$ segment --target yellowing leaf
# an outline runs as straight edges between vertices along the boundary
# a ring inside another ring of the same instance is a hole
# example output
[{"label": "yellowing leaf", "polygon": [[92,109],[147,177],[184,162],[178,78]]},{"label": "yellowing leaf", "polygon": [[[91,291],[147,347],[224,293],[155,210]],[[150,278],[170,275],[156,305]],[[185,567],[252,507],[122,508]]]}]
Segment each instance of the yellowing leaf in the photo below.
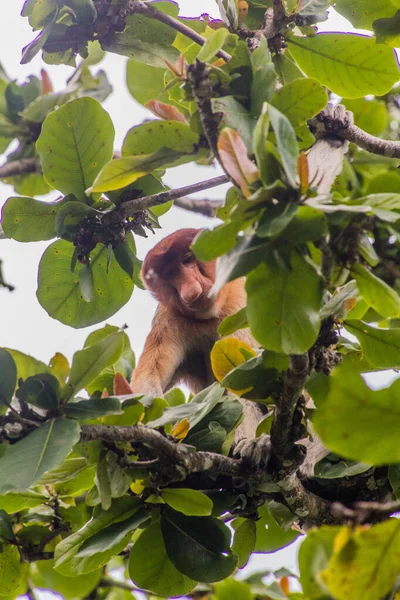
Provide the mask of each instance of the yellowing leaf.
[{"label": "yellowing leaf", "polygon": [[132,482],[130,486],[131,491],[136,494],[139,495],[142,493],[145,488],[145,484],[144,480],[136,480]]},{"label": "yellowing leaf", "polygon": [[[217,341],[214,345],[210,355],[211,361],[211,365],[214,375],[219,382],[223,380],[226,375],[234,368],[243,363],[250,357],[256,356],[256,353],[249,345],[242,341],[232,337]],[[252,389],[252,387],[249,387],[243,390],[229,390],[239,396]]]},{"label": "yellowing leaf", "polygon": [[150,110],[154,114],[162,119],[167,120],[171,120],[186,123],[186,119],[184,115],[179,111],[179,109],[171,105],[155,100],[150,100],[143,105]]},{"label": "yellowing leaf", "polygon": [[219,137],[217,145],[221,161],[225,170],[239,186],[244,196],[248,198],[251,193],[248,186],[259,178],[259,171],[257,167],[248,157],[246,147],[241,137],[235,130],[228,128],[224,128]]},{"label": "yellowing leaf", "polygon": [[176,424],[172,429],[171,434],[176,438],[180,440],[182,440],[186,437],[188,433],[190,428],[190,424],[188,420],[187,419],[183,419],[177,423]]},{"label": "yellowing leaf", "polygon": [[62,385],[64,385],[67,378],[69,374],[70,369],[68,361],[66,357],[62,353],[57,352],[51,359],[49,365],[51,371]]}]

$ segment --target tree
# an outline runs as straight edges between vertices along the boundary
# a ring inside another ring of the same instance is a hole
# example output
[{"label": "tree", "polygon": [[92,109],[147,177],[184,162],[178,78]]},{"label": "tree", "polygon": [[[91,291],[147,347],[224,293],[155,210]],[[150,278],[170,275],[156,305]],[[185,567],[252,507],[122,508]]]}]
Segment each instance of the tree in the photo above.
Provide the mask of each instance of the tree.
[{"label": "tree", "polygon": [[[60,352],[47,365],[14,349],[0,348],[0,598],[35,597],[35,589],[50,589],[67,599],[124,600],[141,589],[146,597],[344,599],[398,598],[400,522],[390,515],[400,512],[399,381],[377,391],[366,374],[400,368],[400,212],[398,63],[393,49],[399,34],[398,2],[338,1],[335,8],[356,27],[370,30],[370,37],[346,33],[317,33],[315,25],[327,18],[328,1],[218,0],[221,19],[182,17],[173,1],[26,0],[21,13],[39,34],[22,52],[24,63],[41,51],[45,63],[77,65],[63,92],[54,93],[46,72],[20,85],[0,72],[0,148],[5,151],[13,140],[18,142],[0,170],[0,177],[14,186],[17,195],[8,199],[2,210],[3,235],[21,242],[51,240],[39,264],[37,298],[50,316],[73,328],[104,322],[125,304],[140,281],[134,238],[157,226],[174,201],[181,207],[219,217],[223,224],[200,234],[193,249],[201,260],[218,259],[216,288],[239,275],[247,276],[248,307],[221,324],[223,339],[214,349],[220,381],[191,399],[175,388],[161,398],[131,394],[127,381],[136,362],[125,330],[106,325],[91,333],[70,364]],[[107,50],[128,56],[127,81],[132,97],[149,109],[149,120],[127,132],[120,154],[114,151],[112,120],[100,104],[111,91],[105,72],[91,72]],[[263,470],[228,455],[240,417],[239,394],[269,407],[257,433],[271,434],[272,459]],[[263,580],[267,570],[239,581],[234,576],[254,552],[269,553],[284,547],[303,535],[299,556],[301,592],[290,592],[290,571],[277,571],[268,585]],[[351,142],[342,169],[329,193],[317,193],[325,172],[310,175],[306,150],[315,143],[314,134]],[[218,162],[225,174],[172,191],[161,181],[166,169],[184,163],[209,164]],[[326,122],[321,112],[335,93],[353,114],[355,124]],[[315,430],[330,451],[305,478],[298,468],[314,446]],[[189,199],[186,195],[225,183],[231,183],[224,205]],[[262,350],[234,346],[229,334],[249,325]],[[53,203],[34,198],[54,188],[61,196]],[[125,580],[114,578],[114,569],[127,568]]]}]

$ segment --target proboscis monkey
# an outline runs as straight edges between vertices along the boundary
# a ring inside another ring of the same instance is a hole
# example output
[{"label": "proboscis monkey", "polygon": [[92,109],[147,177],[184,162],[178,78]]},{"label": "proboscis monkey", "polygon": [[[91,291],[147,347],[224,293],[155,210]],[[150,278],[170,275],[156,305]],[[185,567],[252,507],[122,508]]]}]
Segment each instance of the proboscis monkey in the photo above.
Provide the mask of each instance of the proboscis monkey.
[{"label": "proboscis monkey", "polygon": [[[228,282],[215,297],[210,297],[209,293],[215,280],[216,261],[204,262],[197,260],[190,247],[199,229],[180,229],[159,242],[148,254],[143,264],[142,277],[145,285],[159,302],[150,333],[147,338],[142,355],[134,372],[131,384],[133,392],[161,395],[179,382],[184,382],[194,394],[215,382],[210,363],[210,351],[219,337],[217,329],[223,319],[247,305],[243,278]],[[328,193],[335,178],[340,171],[348,143],[335,136],[335,128],[346,126],[352,116],[340,107],[327,107],[322,116],[314,120],[313,128],[319,138],[308,155],[310,180],[320,194]],[[241,398],[244,409],[244,420],[239,428],[236,440],[245,454],[251,455],[254,446],[243,444],[244,439],[254,439],[257,426],[263,415],[261,405]],[[235,336],[254,347],[258,345],[247,328],[235,332]],[[260,441],[268,455],[268,436]],[[325,134],[318,129],[322,122]]]}]

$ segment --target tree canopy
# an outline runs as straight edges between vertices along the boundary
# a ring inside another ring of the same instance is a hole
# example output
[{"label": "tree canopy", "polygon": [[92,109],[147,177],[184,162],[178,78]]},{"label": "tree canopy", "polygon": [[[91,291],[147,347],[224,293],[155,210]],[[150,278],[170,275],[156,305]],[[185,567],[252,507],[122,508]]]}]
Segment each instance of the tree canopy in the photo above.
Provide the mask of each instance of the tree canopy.
[{"label": "tree canopy", "polygon": [[[173,0],[25,0],[20,17],[28,19],[36,37],[21,51],[24,64],[41,52],[44,64],[72,66],[64,91],[54,92],[46,70],[24,82],[0,68],[0,150],[5,156],[0,178],[16,190],[1,209],[2,236],[23,243],[49,240],[38,266],[37,301],[51,317],[74,329],[100,324],[69,362],[60,349],[47,364],[14,348],[0,347],[0,599],[9,600],[47,588],[68,600],[126,600],[139,591],[147,599],[178,597],[249,600],[376,600],[400,598],[400,507],[400,381],[376,388],[373,377],[400,368],[400,141],[399,66],[394,48],[400,41],[399,0],[337,0],[335,10],[368,34],[317,32],[332,2],[321,0],[217,0],[218,17],[186,18]],[[246,276],[247,307],[223,321],[211,358],[217,383],[188,399],[178,387],[160,397],[132,394],[128,381],[136,362],[126,330],[103,323],[129,301],[135,287],[142,287],[135,238],[160,227],[174,204],[187,210],[219,218],[218,226],[200,232],[192,247],[199,260],[218,260],[214,293],[236,277]],[[127,56],[127,85],[133,99],[148,109],[148,119],[127,131],[121,148],[115,148],[113,121],[101,104],[112,91],[105,71],[96,69],[107,51]],[[262,469],[230,455],[235,430],[243,417],[239,396],[262,403],[268,410],[256,433],[271,435],[272,460]],[[307,151],[325,133],[350,143],[342,168],[329,193],[317,193],[323,172],[311,177]],[[255,574],[240,573],[254,553],[269,554],[287,546],[300,538],[299,574],[284,568],[271,573],[266,556],[263,569]],[[210,167],[210,178],[171,190],[162,180],[168,169],[188,163]],[[315,441],[315,432],[330,451],[306,477],[298,469]],[[339,100],[354,116],[354,123],[325,123],[320,111]],[[224,203],[187,198],[190,194],[230,183]],[[235,331],[248,326],[262,348],[255,350],[231,337]],[[0,275],[1,294],[11,293],[12,283]],[[37,199],[51,190],[60,192],[56,201]],[[224,173],[216,177],[211,165],[218,164]]]}]

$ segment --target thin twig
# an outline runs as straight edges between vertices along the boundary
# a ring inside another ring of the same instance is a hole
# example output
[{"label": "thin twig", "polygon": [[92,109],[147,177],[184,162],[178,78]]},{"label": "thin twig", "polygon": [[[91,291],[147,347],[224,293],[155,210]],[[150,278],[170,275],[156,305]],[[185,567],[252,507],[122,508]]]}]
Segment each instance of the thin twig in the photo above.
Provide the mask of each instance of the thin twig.
[{"label": "thin twig", "polygon": [[331,507],[332,513],[337,519],[353,521],[357,523],[373,522],[385,519],[394,513],[400,512],[400,500],[396,500],[394,501],[381,503],[374,501],[363,501],[355,502],[352,507],[348,507],[338,502],[333,503]]},{"label": "thin twig", "polygon": [[195,199],[185,197],[175,199],[174,206],[182,209],[200,214],[207,217],[211,217],[211,218],[216,216],[216,212],[219,207],[223,206],[224,202],[223,200]]},{"label": "thin twig", "polygon": [[[140,0],[134,0],[128,4],[128,8],[131,14],[141,14],[145,16],[162,22],[187,37],[201,46],[205,44],[207,40],[202,36],[190,28],[179,21],[163,12],[160,11],[147,3]],[[231,55],[221,49],[215,55],[227,62],[231,59]]]},{"label": "thin twig", "polygon": [[134,215],[136,212],[162,204],[170,200],[174,200],[190,194],[212,188],[223,184],[229,181],[226,175],[224,175],[179,188],[170,190],[149,196],[126,201],[127,202],[122,203],[118,209],[118,214],[122,217],[126,217]]},{"label": "thin twig", "polygon": [[400,142],[396,141],[381,139],[369,134],[353,124],[348,127],[337,132],[339,136],[357,145],[368,152],[393,158],[400,158]]}]

